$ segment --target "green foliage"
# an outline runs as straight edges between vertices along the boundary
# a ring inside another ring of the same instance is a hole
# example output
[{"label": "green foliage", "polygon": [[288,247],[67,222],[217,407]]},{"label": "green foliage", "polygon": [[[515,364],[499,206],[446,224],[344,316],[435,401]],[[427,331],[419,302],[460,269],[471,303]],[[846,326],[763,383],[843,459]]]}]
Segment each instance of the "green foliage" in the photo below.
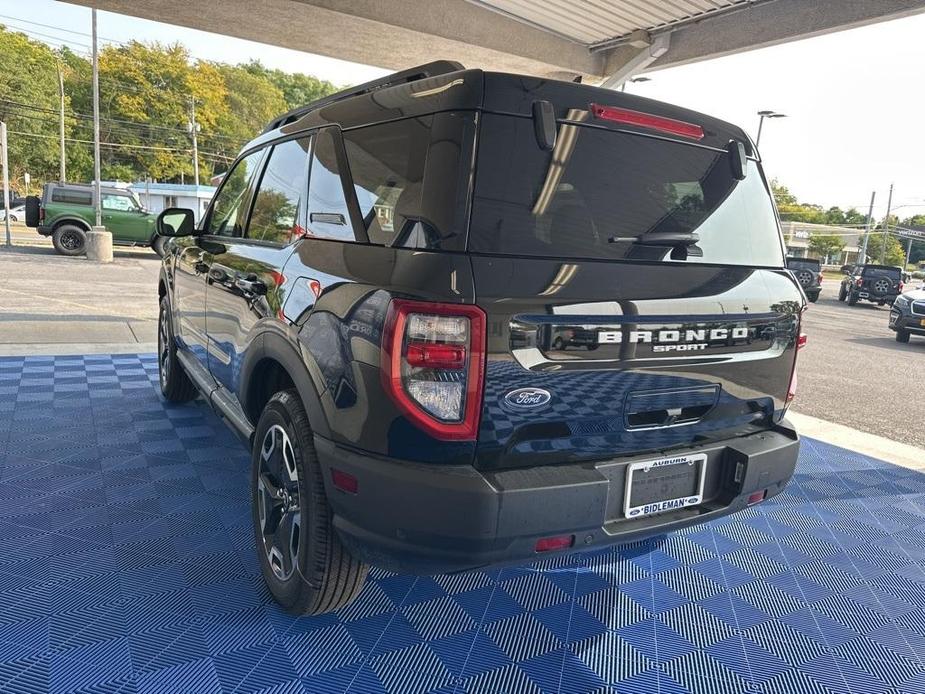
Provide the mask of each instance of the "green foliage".
[{"label": "green foliage", "polygon": [[810,239],[808,248],[810,252],[820,259],[826,260],[834,257],[838,258],[844,248],[845,244],[842,238],[836,235],[820,234],[813,234]]},{"label": "green foliage", "polygon": [[837,206],[824,210],[822,206],[798,202],[796,196],[776,180],[771,180],[771,187],[781,220],[805,223],[820,224],[857,226],[865,224],[867,217],[854,208],[850,208],[846,212]]},{"label": "green foliage", "polygon": [[882,234],[872,237],[868,250],[868,254],[876,263],[894,266],[905,267],[906,262],[904,245],[893,235],[888,233],[882,236]]},{"label": "green foliage", "polygon": [[[105,45],[100,52],[100,101],[102,178],[106,180],[136,181],[146,177],[167,182],[192,181],[193,171],[191,136],[189,126],[191,108],[194,103],[198,130],[200,181],[206,183],[214,173],[224,172],[242,147],[279,114],[337,90],[331,83],[309,76],[268,69],[255,60],[239,66],[193,60],[185,46],[132,41],[122,45]],[[0,26],[0,117],[9,124],[11,177],[15,189],[23,192],[22,173],[31,173],[33,194],[42,182],[58,179],[59,157],[58,128],[58,65],[64,74],[67,177],[71,182],[89,181],[93,178],[91,61],[67,48],[56,49]]]}]

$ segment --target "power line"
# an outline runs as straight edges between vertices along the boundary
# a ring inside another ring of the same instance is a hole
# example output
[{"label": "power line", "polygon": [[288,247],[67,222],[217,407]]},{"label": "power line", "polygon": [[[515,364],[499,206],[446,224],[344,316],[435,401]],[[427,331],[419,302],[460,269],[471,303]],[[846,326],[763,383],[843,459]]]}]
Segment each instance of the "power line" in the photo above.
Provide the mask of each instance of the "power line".
[{"label": "power line", "polygon": [[[131,149],[154,150],[170,151],[188,153],[192,152],[192,148],[181,148],[160,146],[144,145],[139,145],[124,143],[101,142],[100,146]],[[40,138],[45,139],[58,139],[58,136],[24,132],[20,131],[9,131],[9,133],[26,137]],[[234,157],[229,157],[216,152],[210,152],[200,151],[201,155],[229,161],[233,161]],[[81,144],[93,144],[93,140],[87,140],[75,138],[64,138],[68,141]]]}]

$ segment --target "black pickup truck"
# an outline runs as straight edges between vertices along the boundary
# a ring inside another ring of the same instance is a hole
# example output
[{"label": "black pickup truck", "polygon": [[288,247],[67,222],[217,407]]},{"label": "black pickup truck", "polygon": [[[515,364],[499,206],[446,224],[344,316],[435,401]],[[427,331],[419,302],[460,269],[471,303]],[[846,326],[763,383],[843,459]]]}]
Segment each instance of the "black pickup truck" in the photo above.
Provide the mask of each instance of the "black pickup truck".
[{"label": "black pickup truck", "polygon": [[159,233],[170,238],[160,277],[160,381],[165,398],[181,402],[202,394],[253,449],[253,527],[263,574],[276,600],[294,611],[319,614],[346,604],[360,592],[368,564],[415,573],[453,572],[642,539],[739,511],[780,493],[793,475],[800,439],[784,417],[794,393],[804,296],[784,261],[784,247],[769,187],[753,144],[740,127],[682,108],[592,86],[472,70],[444,61],[389,76],[284,114],[247,145],[225,178],[199,228],[190,210],[168,209],[159,216]]}]

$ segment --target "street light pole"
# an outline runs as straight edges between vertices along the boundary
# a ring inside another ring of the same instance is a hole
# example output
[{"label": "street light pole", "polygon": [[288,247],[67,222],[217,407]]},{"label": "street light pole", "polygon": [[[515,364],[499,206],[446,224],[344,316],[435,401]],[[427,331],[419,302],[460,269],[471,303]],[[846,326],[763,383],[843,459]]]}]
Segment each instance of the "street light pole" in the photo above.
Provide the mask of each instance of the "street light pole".
[{"label": "street light pole", "polygon": [[893,189],[893,184],[890,184],[885,220],[884,221],[884,229],[882,233],[882,238],[880,260],[881,265],[885,262],[886,245],[887,239],[887,233],[889,226],[889,219],[891,208],[891,204]]},{"label": "street light pole", "polygon": [[94,164],[95,227],[102,227],[101,204],[101,168],[100,145],[99,96],[98,54],[97,35],[97,12],[94,7],[91,11],[92,39],[92,82],[93,116]]},{"label": "street light pole", "polygon": [[760,144],[761,134],[762,134],[763,122],[765,118],[782,118],[787,117],[786,114],[775,112],[771,110],[763,110],[756,113],[760,116],[758,131],[755,144],[756,146]]},{"label": "street light pole", "polygon": [[66,179],[65,137],[65,113],[64,115],[65,101],[63,75],[61,64],[59,62],[58,67],[59,97],[59,148],[60,152],[59,179],[62,184]]}]

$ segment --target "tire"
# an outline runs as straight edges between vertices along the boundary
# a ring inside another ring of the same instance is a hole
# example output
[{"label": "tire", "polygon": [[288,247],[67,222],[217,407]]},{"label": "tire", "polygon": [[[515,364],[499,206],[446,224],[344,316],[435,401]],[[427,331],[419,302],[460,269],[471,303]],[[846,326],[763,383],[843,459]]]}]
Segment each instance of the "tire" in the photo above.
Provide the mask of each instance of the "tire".
[{"label": "tire", "polygon": [[52,238],[54,246],[58,253],[67,256],[77,256],[85,254],[87,239],[86,232],[78,226],[70,224],[63,224],[55,229]]},{"label": "tire", "polygon": [[902,343],[908,343],[910,340],[910,333],[906,330],[901,329],[897,329],[895,333],[895,338],[897,342]]},{"label": "tire", "polygon": [[565,347],[565,343],[561,337],[556,337],[552,344],[552,349],[559,351],[563,350]]},{"label": "tire", "polygon": [[166,246],[169,241],[168,237],[157,235],[150,244],[153,251],[161,258],[165,257],[167,251]]},{"label": "tire", "polygon": [[333,527],[332,514],[325,493],[322,469],[313,444],[312,432],[302,402],[296,390],[285,390],[274,395],[265,407],[256,427],[252,459],[252,510],[255,539],[261,570],[269,590],[278,603],[295,614],[318,615],[334,611],[352,602],[362,591],[368,571],[367,565],[354,558],[343,546]]},{"label": "tire", "polygon": [[845,287],[844,284],[841,284],[839,290],[838,297],[838,301],[843,302],[845,301],[847,292]]},{"label": "tire", "polygon": [[167,297],[163,297],[160,302],[158,325],[158,360],[160,385],[162,394],[167,401],[178,403],[189,402],[197,397],[198,392],[195,386],[185,371],[177,356],[177,348],[170,316],[170,307]]},{"label": "tire", "polygon": [[857,304],[858,300],[858,296],[854,292],[850,292],[847,297],[847,301],[848,305],[853,306]]}]

